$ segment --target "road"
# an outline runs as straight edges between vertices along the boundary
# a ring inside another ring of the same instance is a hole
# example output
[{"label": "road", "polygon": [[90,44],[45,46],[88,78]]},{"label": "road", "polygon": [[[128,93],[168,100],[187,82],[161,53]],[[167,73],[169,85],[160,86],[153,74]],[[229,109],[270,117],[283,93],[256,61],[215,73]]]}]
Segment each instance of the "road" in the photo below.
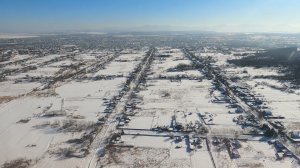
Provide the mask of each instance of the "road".
[{"label": "road", "polygon": [[129,85],[129,89],[122,97],[115,107],[115,109],[110,114],[107,119],[103,127],[99,133],[97,135],[94,140],[92,144],[91,143],[92,155],[93,155],[88,165],[86,166],[89,168],[94,168],[98,166],[98,164],[97,159],[98,161],[97,150],[100,148],[105,148],[107,144],[106,140],[110,137],[111,133],[116,132],[118,123],[117,118],[123,112],[126,105],[129,99],[131,94],[136,90],[139,85],[141,80],[149,67],[149,65],[153,56],[155,52],[155,48],[151,48],[149,51],[149,54],[146,54],[146,60],[143,64],[142,67],[136,75]]},{"label": "road", "polygon": [[[277,132],[279,132],[279,130],[271,125],[269,120],[268,122],[268,120],[264,118],[258,117],[259,111],[254,108],[253,108],[244,101],[234,92],[233,92],[232,88],[228,85],[227,81],[225,81],[221,79],[220,78],[219,72],[214,69],[210,64],[207,64],[205,65],[208,70],[208,71],[212,72],[213,79],[214,79],[219,83],[220,83],[222,87],[228,91],[230,97],[236,100],[240,106],[244,109],[244,111],[255,116],[259,121],[261,125],[263,124],[267,124],[271,130],[272,129],[273,129]],[[291,146],[292,142],[290,140],[284,141],[279,135],[277,139],[280,143],[281,143],[289,150],[296,155],[294,157],[298,160],[300,160],[300,158],[296,153],[296,149],[292,149],[288,146]],[[204,61],[199,58],[195,56],[186,49],[184,47],[183,51],[188,58],[192,61],[198,61],[198,63]],[[284,132],[284,136],[287,137],[287,136]]]}]

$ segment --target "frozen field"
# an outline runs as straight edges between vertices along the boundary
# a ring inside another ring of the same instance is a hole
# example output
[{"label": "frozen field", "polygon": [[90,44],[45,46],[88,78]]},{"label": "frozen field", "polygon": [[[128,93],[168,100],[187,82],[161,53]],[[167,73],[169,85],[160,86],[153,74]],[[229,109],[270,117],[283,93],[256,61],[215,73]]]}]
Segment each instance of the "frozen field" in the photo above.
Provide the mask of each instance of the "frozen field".
[{"label": "frozen field", "polygon": [[[237,80],[227,85],[237,87],[253,97],[258,95],[263,101],[262,106],[268,106],[264,109],[271,110],[274,116],[285,116],[280,121],[290,130],[297,130],[299,125],[299,106],[300,98],[297,91],[284,90],[288,84],[265,78],[261,78],[261,73],[265,76],[271,76],[282,75],[275,68],[265,69],[247,67],[241,68],[228,64],[227,59],[237,58],[232,55],[242,53],[245,49],[236,50],[230,54],[220,52],[211,48],[204,48],[192,57],[185,49],[168,47],[151,48],[146,47],[138,49],[108,49],[88,50],[47,55],[35,58],[31,55],[17,55],[12,59],[2,63],[4,77],[0,83],[0,164],[14,162],[21,158],[30,162],[30,167],[41,168],[67,168],[84,167],[88,168],[105,167],[124,167],[129,168],[144,167],[221,168],[225,167],[232,168],[294,168],[299,167],[296,156],[291,154],[286,146],[275,146],[282,140],[271,137],[265,137],[261,127],[268,121],[251,114],[254,110],[247,106],[242,96],[232,94],[233,90],[226,88],[217,75],[225,75],[227,81]],[[214,74],[213,68],[223,70],[218,74]],[[247,54],[253,54],[252,50]]]}]

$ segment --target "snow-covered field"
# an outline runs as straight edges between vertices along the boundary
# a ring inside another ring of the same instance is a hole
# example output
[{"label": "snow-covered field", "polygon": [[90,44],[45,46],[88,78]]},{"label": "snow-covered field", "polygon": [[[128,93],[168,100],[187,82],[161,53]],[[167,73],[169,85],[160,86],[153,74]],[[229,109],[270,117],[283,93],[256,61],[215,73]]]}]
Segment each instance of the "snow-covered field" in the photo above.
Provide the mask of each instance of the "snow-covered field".
[{"label": "snow-covered field", "polygon": [[[0,104],[0,113],[2,121],[0,123],[0,141],[3,145],[0,146],[0,163],[2,164],[6,161],[10,161],[19,158],[25,158],[34,160],[36,162],[35,167],[83,167],[87,166],[90,159],[90,155],[84,158],[76,158],[64,159],[63,154],[58,154],[60,149],[67,149],[73,146],[66,141],[76,138],[81,138],[86,132],[84,128],[91,126],[96,122],[98,118],[105,115],[103,112],[106,107],[104,101],[116,96],[126,80],[125,76],[108,80],[69,80],[65,82],[61,82],[55,87],[48,91],[46,90],[42,92],[43,94],[33,92],[32,96],[26,94],[43,85],[39,81],[35,82],[31,82],[26,79],[29,77],[55,77],[57,72],[66,66],[79,62],[83,62],[90,66],[96,60],[100,63],[105,60],[107,56],[112,55],[109,51],[100,52],[88,53],[85,55],[80,55],[77,60],[71,60],[65,59],[60,61],[61,55],[51,55],[27,61],[24,64],[37,66],[37,69],[19,73],[7,77],[7,81],[1,82],[0,92],[2,97],[10,100],[9,102]],[[100,70],[95,74],[112,75],[106,72],[113,72],[127,76],[137,65],[143,57],[144,51],[137,51],[136,54],[123,54],[116,59],[106,65],[104,69]],[[72,123],[75,122],[75,128],[80,130],[66,129],[67,123]],[[24,78],[23,82],[14,83],[15,81]],[[45,65],[41,64],[47,61],[51,61]],[[118,67],[118,63],[122,63],[122,67]],[[96,54],[99,59],[94,58]],[[24,97],[17,97],[21,95],[25,95]],[[100,57],[103,53],[103,58]],[[58,61],[54,60],[56,57]]]},{"label": "snow-covered field", "polygon": [[[107,155],[99,160],[108,167],[159,167],[194,167],[201,166],[209,168],[214,168],[204,140],[201,143],[201,148],[188,152],[186,152],[187,148],[184,140],[178,142],[168,137],[166,137],[136,136],[138,137],[125,135],[120,139],[124,143],[120,146],[112,147],[108,150],[115,150],[115,152]],[[121,147],[126,145],[129,147]]]},{"label": "snow-covered field", "polygon": [[[92,167],[95,161],[102,167],[203,167],[207,168],[270,167],[299,167],[294,158],[286,157],[281,160],[277,160],[274,145],[270,144],[260,135],[253,137],[248,133],[256,129],[241,126],[234,120],[250,116],[245,112],[238,112],[238,107],[231,107],[233,99],[227,95],[225,91],[217,87],[217,82],[208,77],[204,70],[197,68],[181,49],[166,47],[157,49],[149,66],[142,64],[142,60],[147,57],[148,47],[139,50],[127,49],[118,52],[114,50],[88,50],[69,56],[62,54],[49,55],[32,59],[32,55],[19,55],[5,63],[1,64],[9,72],[0,83],[0,165],[21,158],[31,159],[31,167],[41,168]],[[235,56],[206,49],[203,53],[197,52],[196,56],[209,57],[217,61],[213,66],[220,66],[227,77],[241,77],[235,85],[241,84],[249,86],[252,92],[263,97],[264,103],[276,115],[284,116],[283,122],[290,130],[295,130],[300,118],[299,110],[300,94],[284,90],[287,84],[275,80],[258,78],[259,75],[271,76],[280,75],[276,69],[260,69],[248,67],[242,68],[230,65],[225,61]],[[237,150],[241,157],[231,158],[227,144],[232,142],[235,137],[241,146]],[[219,137],[220,143],[216,146],[213,141],[214,137]],[[28,58],[25,62],[9,63]],[[34,70],[25,68],[29,65],[35,66]],[[104,113],[108,109],[112,109],[112,113]],[[102,148],[106,152],[101,156]],[[103,148],[103,142],[108,144]],[[125,116],[126,120],[120,120]]]}]

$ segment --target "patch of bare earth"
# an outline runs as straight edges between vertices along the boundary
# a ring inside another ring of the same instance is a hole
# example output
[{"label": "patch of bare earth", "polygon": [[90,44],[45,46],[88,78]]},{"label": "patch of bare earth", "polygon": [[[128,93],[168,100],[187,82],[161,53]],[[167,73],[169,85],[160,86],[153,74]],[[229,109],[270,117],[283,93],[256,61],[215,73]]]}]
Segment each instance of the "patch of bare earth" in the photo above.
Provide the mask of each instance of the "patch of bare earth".
[{"label": "patch of bare earth", "polygon": [[8,96],[0,96],[0,104],[3,103],[5,103],[13,100],[17,98],[18,97]]},{"label": "patch of bare earth", "polygon": [[31,159],[21,158],[17,158],[19,159],[13,159],[15,160],[6,161],[3,165],[2,163],[1,168],[27,168],[31,167],[34,163],[35,161]]},{"label": "patch of bare earth", "polygon": [[110,146],[106,148],[106,154],[104,157],[100,158],[98,163],[103,167],[112,167],[116,166],[128,168],[145,167],[143,168],[166,167],[177,167],[188,166],[190,163],[185,160],[170,160],[170,153],[169,149],[154,148],[134,147],[124,147],[114,146]]}]

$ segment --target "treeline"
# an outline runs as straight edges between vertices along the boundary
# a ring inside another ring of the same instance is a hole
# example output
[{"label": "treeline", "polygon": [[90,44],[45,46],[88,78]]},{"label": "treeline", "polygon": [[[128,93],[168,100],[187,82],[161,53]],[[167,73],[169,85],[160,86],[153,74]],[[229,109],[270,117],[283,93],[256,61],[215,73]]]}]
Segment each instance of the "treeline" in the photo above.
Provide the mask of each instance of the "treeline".
[{"label": "treeline", "polygon": [[278,67],[281,72],[285,74],[285,75],[280,77],[280,80],[287,80],[294,83],[298,85],[300,84],[300,52],[296,50],[298,49],[295,47],[290,47],[286,48],[280,48],[269,50],[263,53],[257,53],[256,55],[247,57],[242,57],[244,58],[238,59],[228,60],[228,62],[242,67],[249,66],[258,68],[267,67]]}]

